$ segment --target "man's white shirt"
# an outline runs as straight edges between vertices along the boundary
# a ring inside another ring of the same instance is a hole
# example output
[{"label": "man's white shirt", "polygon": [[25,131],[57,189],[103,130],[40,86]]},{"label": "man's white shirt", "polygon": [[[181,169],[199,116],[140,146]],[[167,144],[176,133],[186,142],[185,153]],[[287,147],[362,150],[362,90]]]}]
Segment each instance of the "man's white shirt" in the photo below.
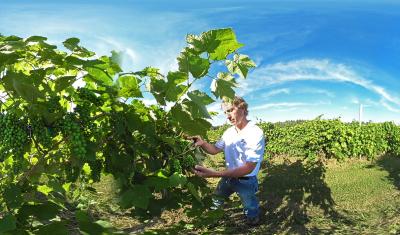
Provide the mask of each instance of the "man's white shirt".
[{"label": "man's white shirt", "polygon": [[220,140],[215,143],[216,147],[223,150],[225,155],[226,165],[227,169],[233,169],[245,165],[246,162],[252,162],[257,163],[256,167],[251,173],[245,176],[255,176],[258,174],[263,157],[264,153],[265,145],[265,138],[262,129],[257,126],[253,122],[249,121],[245,127],[241,131],[234,126],[227,129],[222,136]]}]

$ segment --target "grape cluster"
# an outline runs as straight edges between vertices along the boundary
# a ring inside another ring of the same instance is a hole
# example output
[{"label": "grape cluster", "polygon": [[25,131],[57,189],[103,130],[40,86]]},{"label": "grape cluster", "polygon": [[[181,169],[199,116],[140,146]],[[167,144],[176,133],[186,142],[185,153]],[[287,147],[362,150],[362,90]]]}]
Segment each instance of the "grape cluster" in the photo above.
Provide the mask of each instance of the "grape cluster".
[{"label": "grape cluster", "polygon": [[97,97],[95,93],[86,88],[79,88],[77,89],[79,98],[83,100],[87,100],[88,101],[96,106],[102,106],[104,102],[103,101],[100,97]]},{"label": "grape cluster", "polygon": [[50,113],[54,113],[60,110],[61,110],[61,106],[59,102],[60,101],[60,97],[58,96],[53,96],[48,99],[48,110]]},{"label": "grape cluster", "polygon": [[[175,144],[177,145],[171,149],[172,155],[168,160],[169,172],[172,173],[176,172],[179,173],[185,173],[192,172],[192,171],[196,164],[200,164],[198,163],[202,161],[197,157],[197,154],[202,154],[201,151],[197,148],[195,148],[192,142],[182,139],[177,139]],[[171,154],[167,155],[171,156]]]},{"label": "grape cluster", "polygon": [[42,147],[46,149],[52,147],[52,137],[48,127],[45,126],[44,123],[43,119],[39,117],[35,117],[30,120],[30,125],[31,129],[32,137],[34,137],[36,142],[41,144]]},{"label": "grape cluster", "polygon": [[28,142],[27,123],[25,123],[23,119],[16,118],[18,117],[12,113],[8,113],[6,114],[0,114],[0,146],[2,146],[2,155],[6,156],[4,155],[11,153],[15,156],[22,158],[24,153],[24,147]]},{"label": "grape cluster", "polygon": [[183,158],[182,158],[181,162],[181,166],[185,169],[193,169],[194,167],[197,163],[195,159],[192,155],[188,155]]},{"label": "grape cluster", "polygon": [[177,158],[171,160],[173,161],[170,161],[170,169],[171,173],[174,172],[178,173],[182,173],[182,167],[180,162],[179,159],[175,159]]},{"label": "grape cluster", "polygon": [[68,144],[72,154],[78,157],[79,158],[84,158],[86,154],[86,142],[83,134],[78,123],[77,122],[75,114],[71,113],[68,113],[68,114],[64,116],[61,123],[58,124],[63,134],[68,140]]},{"label": "grape cluster", "polygon": [[75,107],[74,112],[78,114],[80,122],[85,129],[92,130],[95,126],[93,122],[91,122],[90,113],[90,104],[88,101],[84,101],[80,103]]},{"label": "grape cluster", "polygon": [[171,173],[176,172],[176,173],[191,172],[191,171],[197,163],[197,162],[193,156],[189,154],[178,159],[179,158],[174,158],[169,161],[169,168]]}]

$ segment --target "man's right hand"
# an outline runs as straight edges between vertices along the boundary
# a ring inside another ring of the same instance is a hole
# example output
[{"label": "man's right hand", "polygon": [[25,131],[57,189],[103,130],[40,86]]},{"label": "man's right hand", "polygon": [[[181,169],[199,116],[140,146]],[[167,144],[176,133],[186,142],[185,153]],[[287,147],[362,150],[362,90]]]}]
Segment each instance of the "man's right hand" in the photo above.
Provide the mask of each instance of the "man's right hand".
[{"label": "man's right hand", "polygon": [[186,139],[189,139],[193,141],[193,143],[196,147],[199,146],[206,152],[209,154],[215,155],[216,154],[224,150],[218,148],[202,139],[200,136],[187,136]]},{"label": "man's right hand", "polygon": [[200,148],[203,144],[204,146],[205,141],[199,136],[191,136],[187,138],[193,140],[195,146],[200,146]]}]

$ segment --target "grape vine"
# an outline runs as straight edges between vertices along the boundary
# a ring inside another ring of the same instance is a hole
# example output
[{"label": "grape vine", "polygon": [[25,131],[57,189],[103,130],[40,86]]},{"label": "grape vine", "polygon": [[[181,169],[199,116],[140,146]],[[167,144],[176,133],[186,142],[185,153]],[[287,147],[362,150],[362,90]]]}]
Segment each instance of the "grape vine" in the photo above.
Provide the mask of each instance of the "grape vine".
[{"label": "grape vine", "polygon": [[[191,169],[201,160],[203,153],[184,138],[184,134],[204,136],[211,125],[207,120],[211,116],[205,107],[215,101],[206,92],[193,89],[193,84],[205,78],[212,78],[211,93],[217,99],[233,99],[237,78],[246,77],[249,70],[256,65],[246,56],[237,53],[243,45],[237,41],[233,29],[218,29],[187,37],[187,44],[178,57],[178,70],[163,74],[156,68],[148,67],[136,72],[123,72],[119,64],[118,53],[112,52],[111,56],[95,57],[95,53],[81,46],[79,38],[70,38],[62,42],[67,51],[58,50],[56,46],[49,44],[46,37],[34,36],[26,38],[0,35],[0,155],[0,205],[2,213],[0,220],[0,233],[42,233],[51,231],[55,233],[68,233],[67,224],[79,224],[78,230],[90,233],[88,226],[97,227],[85,212],[76,207],[74,219],[63,217],[65,210],[78,205],[81,191],[92,182],[101,180],[102,174],[112,174],[119,184],[119,199],[121,208],[132,208],[133,214],[148,217],[160,214],[162,210],[183,205],[206,204],[211,191],[206,187],[206,181],[193,176]],[[153,105],[144,105],[143,94],[153,96],[157,103]],[[62,222],[53,219],[62,217]],[[106,234],[109,228],[102,228]],[[217,74],[210,72],[223,70]]]}]

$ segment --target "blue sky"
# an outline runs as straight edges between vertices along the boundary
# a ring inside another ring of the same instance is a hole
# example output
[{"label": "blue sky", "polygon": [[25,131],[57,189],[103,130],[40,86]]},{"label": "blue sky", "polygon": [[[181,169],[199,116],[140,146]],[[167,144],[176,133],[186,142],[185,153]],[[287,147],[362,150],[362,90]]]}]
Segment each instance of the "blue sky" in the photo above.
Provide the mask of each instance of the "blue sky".
[{"label": "blue sky", "polygon": [[[101,55],[109,54],[111,50],[124,51],[123,69],[127,71],[136,71],[148,66],[159,67],[164,73],[177,68],[175,59],[185,44],[185,37],[187,33],[196,34],[215,28],[232,27],[236,33],[238,40],[245,45],[239,52],[249,55],[257,64],[257,68],[250,72],[247,80],[241,80],[236,92],[248,101],[250,108],[250,119],[260,119],[266,121],[278,121],[302,119],[311,119],[323,114],[323,118],[339,118],[344,121],[358,120],[359,105],[363,105],[363,120],[376,122],[387,121],[400,122],[400,25],[400,1],[324,1],[256,1],[252,0],[194,1],[156,1],[152,0],[140,1],[88,1],[0,0],[0,33],[4,35],[15,35],[23,37],[34,35],[47,36],[50,42],[59,45],[68,37],[79,37],[83,45]],[[205,79],[198,87],[209,91],[210,80]],[[222,114],[212,120],[213,124],[222,124],[225,120]],[[219,111],[219,102],[208,107],[214,111]],[[146,97],[146,102],[151,103],[150,97]]]}]

